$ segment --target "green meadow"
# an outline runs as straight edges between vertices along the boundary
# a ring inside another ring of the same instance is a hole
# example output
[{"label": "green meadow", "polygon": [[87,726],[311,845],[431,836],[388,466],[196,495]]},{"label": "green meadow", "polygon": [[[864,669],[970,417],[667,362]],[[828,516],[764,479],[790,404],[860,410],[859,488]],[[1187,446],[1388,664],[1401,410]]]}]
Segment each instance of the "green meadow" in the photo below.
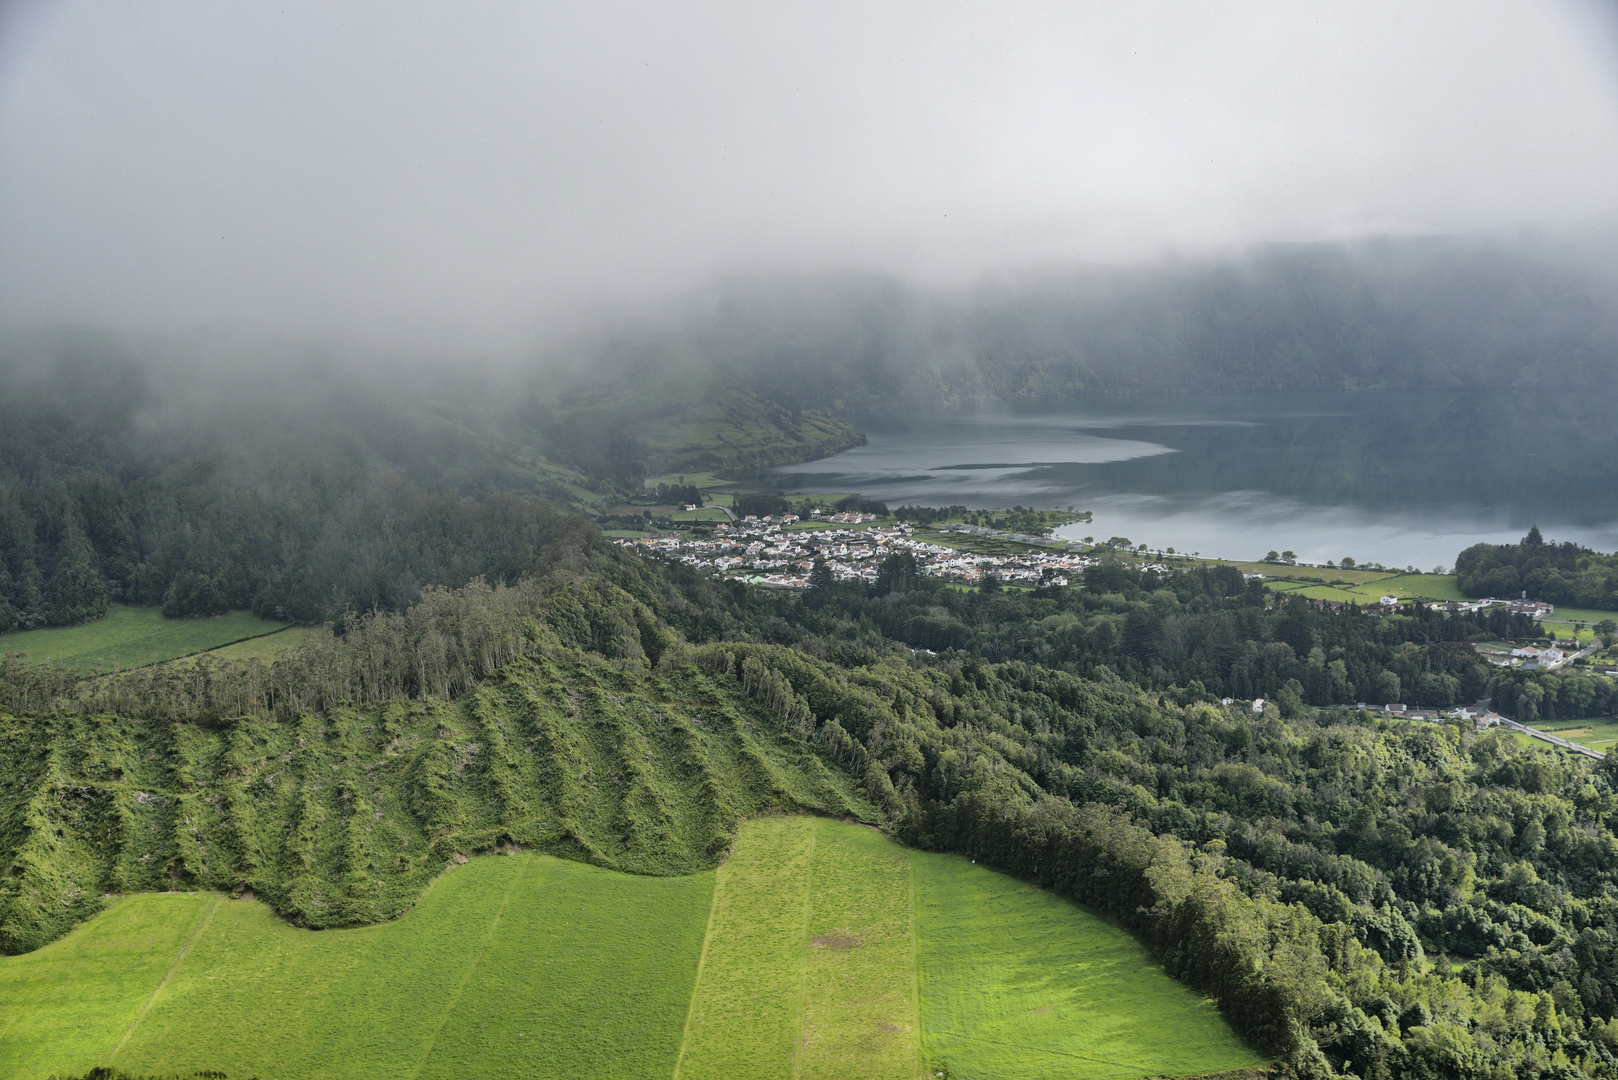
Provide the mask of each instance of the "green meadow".
[{"label": "green meadow", "polygon": [[669,520],[679,523],[707,523],[728,522],[732,519],[724,510],[716,506],[706,506],[694,511],[681,510],[669,512],[666,516]]},{"label": "green meadow", "polygon": [[1120,1080],[1147,1075],[1203,1074],[1259,1065],[1264,1061],[1230,1030],[1211,1003],[1166,975],[1131,936],[1055,895],[974,866],[961,856],[915,853],[910,857],[916,886],[917,948],[923,1046],[929,1061],[946,1064],[950,1080],[1090,1078]]},{"label": "green meadow", "polygon": [[171,660],[276,633],[287,627],[287,623],[262,619],[248,612],[236,612],[215,618],[165,619],[158,608],[112,605],[103,618],[79,626],[17,631],[0,635],[0,654],[24,654],[36,662],[50,661],[85,670],[138,667]]},{"label": "green meadow", "polygon": [[730,859],[719,869],[713,909],[680,1064],[679,1080],[793,1077],[907,1078],[943,1072],[952,1080],[1037,1077],[1115,1080],[1150,1075],[1193,1075],[1260,1065],[1265,1061],[1232,1033],[1212,1004],[1165,975],[1131,936],[1060,898],[957,857],[908,851],[867,827],[802,817],[754,819],[742,829]]},{"label": "green meadow", "polygon": [[1318,599],[1358,603],[1362,605],[1377,603],[1383,595],[1393,595],[1402,600],[1420,600],[1434,602],[1462,600],[1453,575],[1417,574],[1287,567],[1259,563],[1239,565],[1243,572],[1257,572],[1266,574],[1265,586],[1272,591]]},{"label": "green meadow", "polygon": [[383,1076],[446,1080],[463,1077],[894,1078],[1117,1078],[1208,1073],[1263,1063],[1226,1026],[1211,1004],[1166,976],[1128,934],[1050,894],[957,857],[910,852],[867,826],[798,816],[750,819],[719,869],[678,877],[636,876],[533,853],[480,857],[444,872],[411,911],[394,921],[356,929],[313,931],[289,926],[259,902],[203,892],[129,895],[49,946],[0,961],[0,1076],[28,1080],[109,1064],[135,1074],[220,1070],[233,1077],[324,1078]]},{"label": "green meadow", "polygon": [[283,654],[299,648],[321,629],[317,627],[292,626],[281,630],[229,644],[184,658],[175,662],[181,664],[193,664],[204,656],[217,661],[239,661],[252,659],[265,663],[272,663]]},{"label": "green meadow", "polygon": [[1611,717],[1596,717],[1583,720],[1562,720],[1539,724],[1539,729],[1572,742],[1605,752],[1613,750],[1618,740],[1618,722]]}]

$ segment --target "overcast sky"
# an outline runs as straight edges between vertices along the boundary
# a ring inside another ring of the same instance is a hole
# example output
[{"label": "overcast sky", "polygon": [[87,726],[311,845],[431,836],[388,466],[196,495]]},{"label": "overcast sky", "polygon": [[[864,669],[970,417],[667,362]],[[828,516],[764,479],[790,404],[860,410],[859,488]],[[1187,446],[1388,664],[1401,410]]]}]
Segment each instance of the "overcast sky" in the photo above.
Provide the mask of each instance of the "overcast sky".
[{"label": "overcast sky", "polygon": [[232,3],[10,3],[0,15],[0,323],[167,327],[227,318],[261,319],[288,329],[468,341],[528,330],[581,303],[658,295],[723,275],[856,267],[938,278],[1050,261],[1127,259],[1255,241],[1618,224],[1618,38],[1607,5],[1550,0],[1003,3],[745,0],[701,3]]}]

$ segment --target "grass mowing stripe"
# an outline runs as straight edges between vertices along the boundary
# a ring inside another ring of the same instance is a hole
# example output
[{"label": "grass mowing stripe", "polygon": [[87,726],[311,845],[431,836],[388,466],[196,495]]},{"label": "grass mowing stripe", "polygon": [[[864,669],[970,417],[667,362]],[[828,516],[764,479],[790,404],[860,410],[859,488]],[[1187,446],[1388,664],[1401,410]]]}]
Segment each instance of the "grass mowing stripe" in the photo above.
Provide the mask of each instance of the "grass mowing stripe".
[{"label": "grass mowing stripe", "polygon": [[442,1017],[426,1047],[411,1078],[419,1077],[440,1037],[452,1018],[457,1006],[465,994],[467,987],[479,970],[494,940],[503,916],[510,904],[513,895],[532,865],[532,860],[524,856],[518,871],[507,884],[499,907],[490,922],[477,956],[467,969],[443,1013]]},{"label": "grass mowing stripe", "polygon": [[930,1080],[932,1071],[926,1064],[926,1056],[921,1051],[922,1026],[921,1017],[921,990],[919,933],[917,923],[917,896],[916,869],[913,858],[907,860],[907,884],[910,910],[909,925],[911,954],[909,975],[912,1006],[912,1026],[916,1036],[918,1052],[923,1064],[923,1075]]},{"label": "grass mowing stripe", "polygon": [[127,1043],[179,966],[190,947],[196,943],[208,927],[223,900],[223,896],[215,895],[212,904],[208,906],[203,918],[180,949],[110,1054],[108,1060],[114,1060]]},{"label": "grass mowing stripe", "polygon": [[9,1023],[0,1039],[0,1075],[9,1078],[44,1077],[54,1072],[79,1075],[106,1059],[167,970],[178,948],[185,942],[215,897],[208,894],[141,894],[113,903],[107,910],[63,938],[29,954],[0,958],[0,1012]]},{"label": "grass mowing stripe", "polygon": [[714,887],[709,896],[706,918],[695,978],[688,998],[673,1075],[676,1080],[681,1076],[687,1047],[690,1042],[693,1020],[698,1000],[698,989],[702,984],[711,941],[713,936],[714,916],[717,909],[718,890],[716,873]]},{"label": "grass mowing stripe", "polygon": [[1143,1074],[1192,1075],[1259,1065],[1265,1061],[1232,1033],[1211,1003],[1168,977],[1127,933],[1056,896],[953,856],[913,853],[918,886],[917,921],[921,967],[922,1043],[929,1059],[946,1067],[952,1080],[987,1080],[1004,1077],[1130,1080]]},{"label": "grass mowing stripe", "polygon": [[798,992],[796,996],[796,1037],[793,1048],[792,1073],[794,1080],[801,1075],[804,1059],[805,1023],[807,1012],[809,957],[808,948],[810,924],[813,912],[814,856],[819,834],[819,821],[814,821],[810,831],[806,860],[808,868],[806,885],[803,891],[803,904],[802,921],[798,937],[796,975]]},{"label": "grass mowing stripe", "polygon": [[762,818],[743,824],[729,859],[717,871],[708,953],[696,989],[678,1075],[687,1080],[776,1080],[792,1074],[799,1023],[797,978],[803,954],[803,906],[809,878],[809,855],[815,827],[813,818]]},{"label": "grass mowing stripe", "polygon": [[810,873],[812,918],[807,931],[805,1004],[800,1075],[811,1080],[916,1080],[922,1071],[916,1018],[909,852],[871,828],[820,819]]}]

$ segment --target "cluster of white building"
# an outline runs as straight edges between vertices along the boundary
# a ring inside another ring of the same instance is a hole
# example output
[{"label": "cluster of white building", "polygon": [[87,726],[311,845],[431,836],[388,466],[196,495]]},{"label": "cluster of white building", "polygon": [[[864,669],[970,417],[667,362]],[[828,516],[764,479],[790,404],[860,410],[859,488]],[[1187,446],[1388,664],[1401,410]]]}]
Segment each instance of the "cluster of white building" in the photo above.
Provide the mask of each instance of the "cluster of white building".
[{"label": "cluster of white building", "polygon": [[[924,575],[973,584],[992,574],[1005,584],[1062,585],[1097,560],[1081,554],[1054,550],[1002,556],[975,554],[914,538],[914,530],[908,523],[857,530],[845,528],[785,529],[799,520],[790,514],[779,519],[748,517],[738,523],[717,525],[709,538],[681,538],[675,534],[617,541],[623,545],[654,553],[697,569],[750,583],[789,588],[805,588],[816,557],[824,559],[837,580],[875,583],[883,560],[896,553],[911,553]],[[851,524],[873,520],[870,515],[836,514],[828,522]]]},{"label": "cluster of white building", "polygon": [[[1472,601],[1454,601],[1437,605],[1440,609],[1452,612],[1475,612],[1494,606],[1505,606],[1511,613],[1527,615],[1535,621],[1541,621],[1555,613],[1555,605],[1543,601],[1523,599],[1512,600],[1491,597]],[[1397,602],[1397,598],[1384,597],[1382,601],[1385,605],[1391,600]]]}]

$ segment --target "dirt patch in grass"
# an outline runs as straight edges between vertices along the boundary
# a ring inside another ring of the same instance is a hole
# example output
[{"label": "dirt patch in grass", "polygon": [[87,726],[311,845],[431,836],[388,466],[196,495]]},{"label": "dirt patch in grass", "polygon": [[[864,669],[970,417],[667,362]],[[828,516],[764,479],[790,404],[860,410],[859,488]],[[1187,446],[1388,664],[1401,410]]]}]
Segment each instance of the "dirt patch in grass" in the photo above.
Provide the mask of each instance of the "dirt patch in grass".
[{"label": "dirt patch in grass", "polygon": [[811,944],[817,947],[829,949],[835,951],[846,951],[858,947],[861,943],[859,938],[850,936],[830,935],[823,935],[811,938]]}]

